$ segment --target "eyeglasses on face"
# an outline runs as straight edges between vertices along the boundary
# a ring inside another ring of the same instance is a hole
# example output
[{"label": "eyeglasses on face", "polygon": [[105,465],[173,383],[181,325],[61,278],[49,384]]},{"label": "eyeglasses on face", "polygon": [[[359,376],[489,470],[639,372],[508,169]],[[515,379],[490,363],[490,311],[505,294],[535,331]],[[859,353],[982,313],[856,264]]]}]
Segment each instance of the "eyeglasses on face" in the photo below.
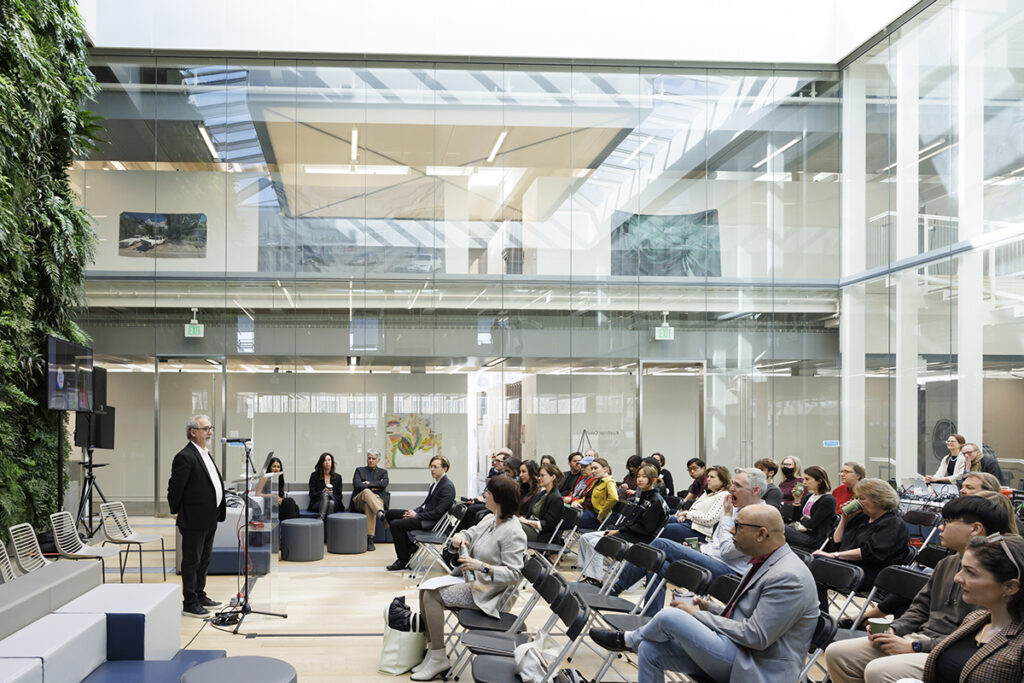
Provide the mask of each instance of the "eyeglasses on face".
[{"label": "eyeglasses on face", "polygon": [[733,524],[733,528],[731,529],[731,533],[735,534],[737,530],[737,527],[747,527],[759,529],[764,527],[761,525],[748,523],[734,522]]},{"label": "eyeglasses on face", "polygon": [[211,432],[215,431],[213,426],[206,426],[204,427],[195,427],[196,430],[201,431]]}]

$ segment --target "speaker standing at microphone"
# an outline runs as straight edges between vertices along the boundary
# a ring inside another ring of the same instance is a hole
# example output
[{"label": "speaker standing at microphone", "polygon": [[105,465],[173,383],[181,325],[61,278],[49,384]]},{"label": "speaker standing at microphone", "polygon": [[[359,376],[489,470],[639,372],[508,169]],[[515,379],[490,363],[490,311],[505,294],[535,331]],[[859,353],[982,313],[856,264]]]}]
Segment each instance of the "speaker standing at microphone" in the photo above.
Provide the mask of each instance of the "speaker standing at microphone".
[{"label": "speaker standing at microphone", "polygon": [[176,515],[176,524],[182,535],[181,546],[182,556],[181,569],[183,596],[183,615],[200,618],[210,616],[207,607],[215,607],[222,604],[209,598],[205,592],[206,576],[217,526],[226,516],[223,479],[208,449],[213,436],[213,427],[207,415],[194,415],[187,423],[186,432],[189,442],[173,459],[167,495],[171,513]]}]

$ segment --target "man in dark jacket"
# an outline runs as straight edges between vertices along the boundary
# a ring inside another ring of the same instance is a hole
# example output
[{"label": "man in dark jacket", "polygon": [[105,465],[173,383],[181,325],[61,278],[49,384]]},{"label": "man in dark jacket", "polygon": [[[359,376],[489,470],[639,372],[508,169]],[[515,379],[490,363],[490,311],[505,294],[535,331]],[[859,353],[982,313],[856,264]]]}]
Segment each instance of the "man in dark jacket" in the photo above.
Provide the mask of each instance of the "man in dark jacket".
[{"label": "man in dark jacket", "polygon": [[450,465],[448,460],[442,456],[434,456],[429,463],[431,475],[434,480],[423,503],[413,510],[387,510],[385,517],[391,530],[397,557],[396,561],[386,567],[390,571],[398,571],[407,568],[415,544],[409,536],[409,531],[420,529],[428,530],[450,509],[455,500],[456,494],[455,486],[446,475]]},{"label": "man in dark jacket", "polygon": [[367,551],[375,550],[374,540],[376,522],[378,518],[382,518],[388,506],[391,494],[386,490],[389,484],[388,474],[386,469],[379,467],[380,453],[377,449],[369,449],[366,455],[366,466],[357,467],[353,476],[353,492],[350,504],[350,510],[354,512],[362,512],[367,518]]},{"label": "man in dark jacket", "polygon": [[188,420],[186,431],[189,442],[173,459],[167,495],[171,513],[176,515],[176,524],[181,534],[181,568],[183,599],[182,615],[203,618],[209,615],[208,607],[215,607],[222,604],[209,598],[205,591],[206,575],[218,522],[224,521],[226,514],[223,479],[208,449],[214,430],[207,415],[195,415]]},{"label": "man in dark jacket", "polygon": [[565,475],[562,482],[559,486],[559,490],[563,497],[570,495],[579,480],[583,475],[583,471],[581,467],[581,461],[584,457],[582,453],[578,452],[574,452],[568,457],[569,470]]}]

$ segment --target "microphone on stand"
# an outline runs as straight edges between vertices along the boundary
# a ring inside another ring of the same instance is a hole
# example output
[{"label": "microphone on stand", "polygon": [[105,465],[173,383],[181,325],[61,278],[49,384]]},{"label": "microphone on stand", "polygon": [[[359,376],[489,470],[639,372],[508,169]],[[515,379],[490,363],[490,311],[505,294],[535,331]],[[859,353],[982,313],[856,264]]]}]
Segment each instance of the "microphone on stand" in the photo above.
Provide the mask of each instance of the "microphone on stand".
[{"label": "microphone on stand", "polygon": [[221,437],[221,443],[226,444],[242,444],[251,442],[251,438],[231,438]]}]

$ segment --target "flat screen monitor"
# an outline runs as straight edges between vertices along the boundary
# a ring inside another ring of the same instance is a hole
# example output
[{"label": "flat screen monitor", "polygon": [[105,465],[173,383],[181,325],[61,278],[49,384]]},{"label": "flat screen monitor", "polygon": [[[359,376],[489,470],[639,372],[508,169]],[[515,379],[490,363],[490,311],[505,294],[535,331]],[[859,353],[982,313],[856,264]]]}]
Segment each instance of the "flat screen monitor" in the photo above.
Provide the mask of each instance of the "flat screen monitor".
[{"label": "flat screen monitor", "polygon": [[99,449],[114,449],[115,439],[115,407],[107,405],[104,413],[77,412],[74,440],[75,446]]},{"label": "flat screen monitor", "polygon": [[92,349],[51,336],[48,339],[48,409],[60,410],[93,411],[93,358]]}]

